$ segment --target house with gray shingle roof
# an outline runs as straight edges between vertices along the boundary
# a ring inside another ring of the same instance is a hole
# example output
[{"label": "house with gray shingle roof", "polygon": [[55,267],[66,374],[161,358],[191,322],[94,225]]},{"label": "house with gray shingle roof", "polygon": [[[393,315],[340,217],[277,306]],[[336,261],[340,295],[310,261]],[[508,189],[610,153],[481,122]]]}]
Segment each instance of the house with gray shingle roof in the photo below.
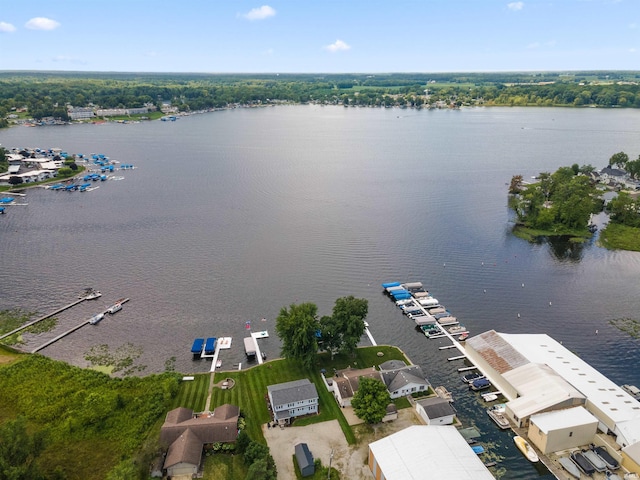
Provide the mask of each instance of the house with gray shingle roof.
[{"label": "house with gray shingle roof", "polygon": [[297,417],[309,414],[314,414],[318,413],[318,394],[315,385],[307,379],[303,379],[274,385],[267,386],[268,394],[274,420],[281,424],[286,424],[290,423]]},{"label": "house with gray shingle roof", "polygon": [[456,411],[449,401],[436,396],[417,400],[415,407],[418,414],[423,418],[427,425],[449,425],[453,424]]},{"label": "house with gray shingle roof", "polygon": [[380,373],[392,399],[397,398],[419,392],[426,392],[429,387],[429,383],[426,379],[421,367],[414,365],[408,365],[401,361],[397,360],[391,360],[380,365]]}]

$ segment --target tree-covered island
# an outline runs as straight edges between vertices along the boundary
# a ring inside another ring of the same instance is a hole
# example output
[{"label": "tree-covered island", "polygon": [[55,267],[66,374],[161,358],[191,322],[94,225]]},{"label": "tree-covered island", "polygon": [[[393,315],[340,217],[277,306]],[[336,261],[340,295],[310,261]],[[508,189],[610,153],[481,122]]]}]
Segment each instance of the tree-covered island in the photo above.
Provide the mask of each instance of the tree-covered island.
[{"label": "tree-covered island", "polygon": [[[530,240],[541,237],[553,237],[564,236],[575,242],[582,242],[591,237],[596,230],[596,226],[592,221],[593,215],[604,211],[608,214],[609,222],[600,234],[600,243],[607,248],[640,251],[640,200],[638,194],[640,190],[640,158],[631,161],[626,153],[620,152],[610,157],[608,166],[599,172],[592,166],[574,164],[570,167],[561,167],[553,173],[542,172],[531,182],[525,182],[521,174],[513,176],[509,186],[510,199],[509,204],[515,215],[514,235]],[[608,203],[603,200],[603,194],[608,191],[618,192]]]}]

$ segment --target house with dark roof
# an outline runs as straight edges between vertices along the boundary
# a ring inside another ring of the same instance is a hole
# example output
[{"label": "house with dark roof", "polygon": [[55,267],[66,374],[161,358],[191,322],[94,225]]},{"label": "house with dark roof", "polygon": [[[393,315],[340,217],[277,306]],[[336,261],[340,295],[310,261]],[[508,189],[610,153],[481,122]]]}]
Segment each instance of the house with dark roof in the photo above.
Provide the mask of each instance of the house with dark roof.
[{"label": "house with dark roof", "polygon": [[398,360],[391,360],[383,363],[379,366],[382,379],[386,386],[392,399],[397,398],[419,392],[426,392],[430,384],[426,379],[421,367],[414,365],[408,365],[402,361]]},{"label": "house with dark roof", "polygon": [[204,414],[195,415],[193,410],[182,407],[177,408],[168,412],[161,430],[160,439],[162,444],[168,446],[163,468],[169,476],[198,473],[204,444],[235,442],[238,434],[237,428],[239,413],[239,407],[229,404],[225,404],[216,408],[213,412]]},{"label": "house with dark roof", "polygon": [[347,407],[351,406],[351,401],[356,391],[358,390],[360,378],[372,378],[383,382],[380,372],[373,367],[370,368],[358,369],[349,368],[336,371],[335,378],[331,378],[334,396],[341,407]]},{"label": "house with dark roof", "polygon": [[314,475],[315,471],[314,459],[306,443],[297,443],[294,448],[296,461],[300,470],[302,478],[303,477]]},{"label": "house with dark roof", "polygon": [[305,415],[318,413],[318,394],[314,384],[307,379],[298,380],[274,385],[267,386],[268,394],[274,420],[280,424],[289,424],[297,417]]},{"label": "house with dark roof", "polygon": [[434,397],[424,398],[416,401],[415,407],[417,412],[427,425],[453,425],[456,412],[456,410],[448,400],[436,396]]}]

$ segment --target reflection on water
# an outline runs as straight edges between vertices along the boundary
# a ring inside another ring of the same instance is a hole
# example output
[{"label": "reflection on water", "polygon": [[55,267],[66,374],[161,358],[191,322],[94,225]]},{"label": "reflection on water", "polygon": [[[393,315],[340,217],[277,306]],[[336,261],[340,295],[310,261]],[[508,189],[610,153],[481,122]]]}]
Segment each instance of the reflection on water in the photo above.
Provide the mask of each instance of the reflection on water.
[{"label": "reflection on water", "polygon": [[[0,307],[50,311],[72,300],[84,287],[98,288],[104,296],[95,303],[85,302],[59,315],[60,332],[122,297],[132,298],[117,315],[78,331],[41,352],[84,367],[84,354],[94,345],[108,344],[114,349],[129,342],[145,349],[138,362],[148,366],[145,372],[163,371],[166,361],[175,356],[175,369],[185,372],[209,371],[210,361],[193,361],[189,350],[194,337],[233,336],[232,348],[221,355],[224,366],[247,366],[242,347],[247,320],[272,334],[260,344],[271,359],[280,353],[273,322],[282,306],[309,301],[317,304],[319,315],[328,315],[337,298],[349,295],[369,300],[369,327],[378,342],[399,346],[426,372],[430,382],[452,390],[463,424],[480,428],[483,440],[503,459],[504,479],[549,476],[529,464],[515,448],[508,432],[500,432],[490,421],[479,398],[464,388],[456,368],[438,348],[440,341],[426,339],[379,290],[385,281],[421,281],[473,334],[492,329],[508,333],[548,333],[618,383],[640,384],[640,371],[623,368],[640,362],[638,342],[606,322],[614,318],[637,318],[640,302],[637,292],[640,255],[632,252],[607,252],[591,242],[576,244],[560,238],[532,244],[513,236],[506,199],[508,183],[513,175],[531,176],[567,164],[567,158],[603,166],[614,151],[640,151],[640,137],[627,126],[640,123],[638,110],[481,108],[458,111],[420,111],[401,119],[393,109],[356,109],[298,106],[266,109],[240,109],[182,118],[180,122],[157,122],[0,130],[0,141],[4,146],[59,147],[74,153],[98,152],[138,167],[123,174],[124,179],[82,194],[35,189],[28,192],[28,206],[14,208],[0,219]],[[25,337],[27,348],[33,348],[58,332]]]}]

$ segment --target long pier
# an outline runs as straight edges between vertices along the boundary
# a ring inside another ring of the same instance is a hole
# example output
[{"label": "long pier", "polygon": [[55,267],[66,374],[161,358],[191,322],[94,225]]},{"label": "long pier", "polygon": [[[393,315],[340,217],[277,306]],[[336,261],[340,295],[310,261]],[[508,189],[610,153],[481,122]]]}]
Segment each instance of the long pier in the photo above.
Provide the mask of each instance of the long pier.
[{"label": "long pier", "polygon": [[[47,347],[74,332],[84,326],[90,323],[90,319],[88,319],[83,321],[79,324],[64,332],[32,350],[31,353],[35,353]],[[125,298],[116,303],[122,305],[130,300],[129,298]],[[101,312],[104,315],[109,312],[110,307]],[[84,298],[79,301],[74,303],[76,304],[84,300]]]},{"label": "long pier", "polygon": [[58,309],[53,312],[25,324],[11,331],[0,336],[0,340],[10,336],[40,322],[72,307],[87,299],[83,296],[82,298],[62,307]]},{"label": "long pier", "polygon": [[88,324],[90,320],[86,320],[81,323],[57,336],[32,350],[31,353],[35,353],[43,349],[75,331]]}]

